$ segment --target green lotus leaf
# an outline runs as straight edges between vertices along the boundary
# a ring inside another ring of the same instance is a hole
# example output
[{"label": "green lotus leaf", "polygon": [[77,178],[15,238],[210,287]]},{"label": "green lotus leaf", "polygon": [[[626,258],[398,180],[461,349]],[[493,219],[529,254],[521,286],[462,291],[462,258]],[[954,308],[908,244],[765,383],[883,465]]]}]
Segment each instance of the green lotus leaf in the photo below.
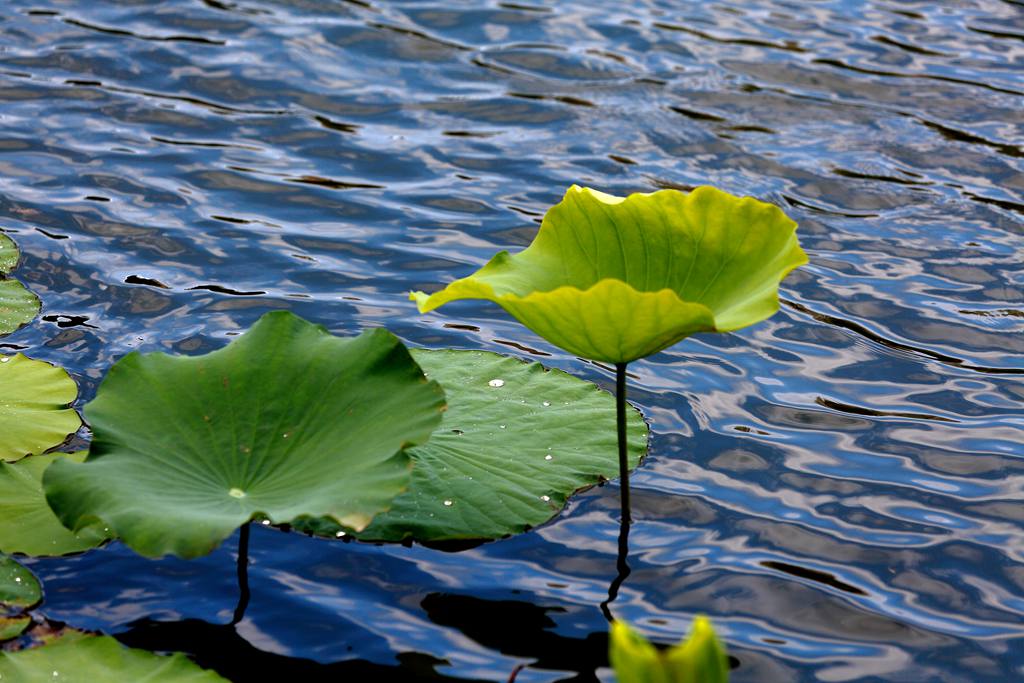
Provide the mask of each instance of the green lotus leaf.
[{"label": "green lotus leaf", "polygon": [[[357,537],[375,541],[475,539],[491,539],[517,533],[546,522],[560,511],[572,492],[618,475],[618,463],[614,397],[594,385],[559,371],[489,352],[416,350],[411,353],[428,377],[443,385],[449,405],[441,424],[426,444],[409,450],[414,463],[411,487]],[[648,429],[639,412],[630,410],[628,422],[630,460],[635,467],[646,450]],[[321,535],[332,535],[338,527],[325,523],[298,525]]]},{"label": "green lotus leaf", "polygon": [[15,331],[24,325],[32,321],[39,312],[41,307],[38,297],[18,281],[13,279],[2,279],[0,283],[0,335],[5,335]]},{"label": "green lotus leaf", "polygon": [[0,617],[0,643],[15,638],[25,632],[32,623],[32,618],[27,615],[16,615],[18,616]]},{"label": "green lotus leaf", "polygon": [[711,187],[700,187],[688,194],[669,189],[621,198],[573,185],[562,201],[547,212],[533,244],[514,256],[501,251],[473,275],[456,281],[430,296],[418,291],[410,295],[423,313],[460,298],[492,300],[544,339],[578,356],[613,363],[625,363],[655,353],[697,332],[736,330],[765,319],[778,310],[778,285],[788,272],[808,261],[795,236],[796,225],[775,206],[749,198],[739,198]]},{"label": "green lotus leaf", "polygon": [[0,554],[0,611],[28,609],[38,603],[42,597],[41,587],[38,581],[30,571],[12,558]]},{"label": "green lotus leaf", "polygon": [[622,621],[614,621],[611,626],[609,642],[609,658],[619,683],[727,683],[729,667],[726,654],[715,634],[710,621],[705,617],[699,616],[695,619],[691,633],[685,641],[667,650],[658,650],[647,640]]},{"label": "green lotus leaf", "polygon": [[4,275],[9,273],[15,268],[19,261],[20,257],[20,253],[15,243],[11,238],[0,232],[0,275]]},{"label": "green lotus leaf", "polygon": [[[32,320],[39,312],[41,305],[38,297],[27,289],[19,281],[11,279],[0,279],[0,335],[5,335],[11,333]],[[0,277],[9,273],[16,267],[20,259],[20,253],[14,241],[4,234],[0,233]]]},{"label": "green lotus leaf", "polygon": [[4,555],[0,555],[0,643],[16,637],[25,631],[32,623],[32,617],[21,612],[38,604],[42,598],[41,586],[35,576],[26,568],[13,559]]},{"label": "green lotus leaf", "polygon": [[64,370],[44,362],[30,359],[20,354],[12,356],[0,355],[0,460],[13,461],[33,453],[39,453],[60,444],[80,427],[81,421],[76,411],[68,406],[77,397],[77,386]]},{"label": "green lotus leaf", "polygon": [[211,671],[204,670],[180,653],[168,656],[125,647],[112,637],[89,635],[73,631],[44,646],[11,652],[0,652],[0,681],[10,681],[18,683],[100,683],[226,683],[226,679]]},{"label": "green lotus leaf", "polygon": [[109,534],[100,526],[86,527],[74,534],[61,524],[47,503],[42,488],[43,471],[54,461],[64,459],[79,463],[85,460],[86,452],[70,454],[58,453],[29,457],[12,464],[0,463],[0,552],[25,554],[35,556],[54,556],[83,551],[95,547],[109,538]]},{"label": "green lotus leaf", "polygon": [[43,481],[48,503],[66,527],[78,531],[99,521],[141,555],[155,557],[170,553],[187,558],[209,553],[237,528],[257,516],[282,524],[303,516],[326,516],[350,530],[360,531],[407,486],[411,464],[404,448],[425,442],[441,420],[445,400],[440,386],[427,380],[398,338],[379,328],[352,338],[340,338],[287,312],[272,312],[224,349],[193,358],[131,353],[113,366],[85,412],[94,434],[90,455],[82,465],[60,459],[46,470]]}]

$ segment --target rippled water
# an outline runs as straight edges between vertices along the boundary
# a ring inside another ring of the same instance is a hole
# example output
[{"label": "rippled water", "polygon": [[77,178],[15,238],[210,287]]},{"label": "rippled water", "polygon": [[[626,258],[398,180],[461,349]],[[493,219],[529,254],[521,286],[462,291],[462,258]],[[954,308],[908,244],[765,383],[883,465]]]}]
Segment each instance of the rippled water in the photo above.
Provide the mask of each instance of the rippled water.
[{"label": "rippled water", "polygon": [[[0,343],[71,368],[87,401],[108,365],[131,349],[196,353],[219,347],[270,308],[288,308],[343,335],[385,324],[412,344],[495,350],[530,357],[609,386],[608,372],[553,349],[491,305],[460,304],[421,318],[404,294],[467,274],[497,249],[528,245],[542,212],[574,181],[618,194],[708,183],[775,202],[797,220],[812,263],[787,279],[779,315],[740,334],[698,336],[632,367],[632,397],[654,423],[653,451],[635,478],[630,573],[610,610],[664,643],[680,638],[697,612],[711,615],[738,663],[734,681],[1009,681],[1024,678],[1024,242],[1024,4],[1018,0],[747,2],[399,2],[303,0],[6,1],[0,11],[0,226],[20,243],[27,257],[18,273],[44,300],[43,318]],[[616,575],[617,487],[613,484],[581,494],[555,522],[522,536],[459,552],[321,541],[260,528],[253,533],[252,604],[237,633],[228,626],[236,594],[231,543],[204,560],[149,562],[117,544],[77,557],[31,562],[47,586],[44,614],[155,650],[183,650],[238,681],[266,680],[274,671],[295,680],[505,679],[517,663],[529,664],[517,681],[608,681],[601,603]]]}]

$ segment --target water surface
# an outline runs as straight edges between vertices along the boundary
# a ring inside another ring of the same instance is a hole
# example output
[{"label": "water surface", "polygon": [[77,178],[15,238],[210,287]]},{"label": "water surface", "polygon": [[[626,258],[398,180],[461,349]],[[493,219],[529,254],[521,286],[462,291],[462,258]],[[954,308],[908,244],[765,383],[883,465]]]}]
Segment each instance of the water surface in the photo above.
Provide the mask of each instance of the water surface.
[{"label": "water surface", "polygon": [[[492,305],[462,303],[421,318],[404,294],[465,276],[497,250],[528,245],[544,212],[574,182],[617,194],[709,184],[776,203],[797,221],[811,264],[786,279],[782,310],[768,322],[736,334],[699,336],[632,366],[632,398],[653,423],[652,454],[635,476],[630,573],[610,609],[662,643],[681,638],[696,613],[710,614],[736,661],[733,681],[1009,681],[1024,677],[1024,431],[1024,5],[1019,0],[747,2],[384,2],[304,0],[7,1],[0,10],[0,225],[26,252],[18,275],[43,297],[43,317],[0,343],[70,368],[88,401],[109,364],[131,350],[201,353],[221,346],[268,310],[285,307],[342,335],[385,324],[412,345],[493,350],[539,360],[610,387],[608,372],[550,347]],[[307,680],[503,680],[521,662],[520,682],[609,680],[602,602],[616,573],[618,488],[612,484],[583,493],[555,521],[531,533],[460,552],[322,541],[260,528],[253,534],[252,603],[237,632],[228,627],[236,593],[231,543],[202,561],[146,561],[118,544],[76,557],[30,562],[47,586],[43,614],[156,650],[182,650],[239,682],[274,674]]]}]

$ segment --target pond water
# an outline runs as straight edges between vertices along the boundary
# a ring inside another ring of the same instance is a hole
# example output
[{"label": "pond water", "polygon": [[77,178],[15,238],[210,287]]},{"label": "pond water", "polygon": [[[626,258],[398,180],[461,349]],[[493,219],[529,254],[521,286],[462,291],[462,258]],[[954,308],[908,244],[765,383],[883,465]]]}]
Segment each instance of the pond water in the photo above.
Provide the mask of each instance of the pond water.
[{"label": "pond water", "polygon": [[[1024,145],[1024,4],[1018,0],[906,1],[583,2],[242,0],[101,1],[7,0],[0,9],[0,224],[26,252],[18,273],[44,300],[44,315],[0,344],[70,368],[88,401],[109,364],[131,350],[199,353],[220,347],[269,309],[287,308],[342,335],[385,324],[412,345],[492,350],[538,360],[609,387],[610,372],[552,348],[491,304],[461,303],[421,317],[405,295],[468,274],[498,249],[528,245],[542,213],[574,182],[617,194],[707,184],[776,203],[796,220],[811,263],[786,279],[781,312],[767,322],[735,334],[697,336],[631,367],[631,397],[653,424],[652,454],[634,477],[630,571],[609,609],[660,642],[676,641],[699,612],[711,616],[735,659],[734,681],[1003,681],[1024,679]],[[237,595],[232,542],[200,561],[146,561],[118,543],[75,557],[27,562],[46,584],[45,615],[153,650],[182,650],[234,680],[505,680],[518,663],[521,682],[610,680],[602,603],[617,576],[618,490],[614,483],[581,493],[555,521],[524,535],[456,552],[326,541],[257,527],[252,535],[251,605],[237,630],[228,626]]]}]

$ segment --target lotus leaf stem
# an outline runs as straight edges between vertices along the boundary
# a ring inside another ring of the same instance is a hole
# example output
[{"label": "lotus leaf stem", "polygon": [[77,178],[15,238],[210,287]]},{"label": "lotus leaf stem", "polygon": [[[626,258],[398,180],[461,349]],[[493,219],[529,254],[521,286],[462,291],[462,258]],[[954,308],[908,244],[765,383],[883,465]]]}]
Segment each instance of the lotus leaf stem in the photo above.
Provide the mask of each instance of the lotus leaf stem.
[{"label": "lotus leaf stem", "polygon": [[615,621],[610,609],[610,604],[617,598],[620,588],[631,572],[628,562],[628,540],[631,525],[629,521],[623,519],[620,523],[620,528],[618,540],[618,550],[616,564],[617,574],[609,586],[608,598],[599,605],[603,615],[609,623]]},{"label": "lotus leaf stem", "polygon": [[631,523],[629,475],[628,448],[626,430],[626,373],[627,363],[616,363],[616,418],[617,424],[620,479],[621,513],[623,523],[627,524]]},{"label": "lotus leaf stem", "polygon": [[251,523],[246,523],[240,527],[237,561],[237,573],[239,589],[239,597],[230,626],[235,626],[243,620],[251,595],[248,578],[250,527]]}]

